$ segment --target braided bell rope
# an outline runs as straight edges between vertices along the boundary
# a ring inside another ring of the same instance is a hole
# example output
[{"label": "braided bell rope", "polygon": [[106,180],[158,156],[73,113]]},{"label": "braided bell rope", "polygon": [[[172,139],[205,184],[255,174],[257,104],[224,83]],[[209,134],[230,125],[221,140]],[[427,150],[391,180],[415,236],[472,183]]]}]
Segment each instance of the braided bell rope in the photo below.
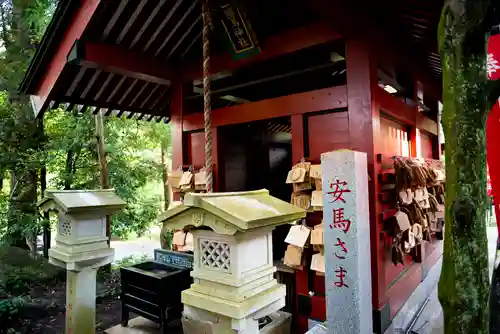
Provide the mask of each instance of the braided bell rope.
[{"label": "braided bell rope", "polygon": [[203,29],[203,79],[204,101],[204,122],[205,144],[205,158],[206,180],[206,189],[209,193],[213,191],[213,173],[212,150],[211,102],[210,73],[209,74],[210,56],[209,31],[210,31],[210,16],[208,4],[208,0],[202,0],[202,7]]}]

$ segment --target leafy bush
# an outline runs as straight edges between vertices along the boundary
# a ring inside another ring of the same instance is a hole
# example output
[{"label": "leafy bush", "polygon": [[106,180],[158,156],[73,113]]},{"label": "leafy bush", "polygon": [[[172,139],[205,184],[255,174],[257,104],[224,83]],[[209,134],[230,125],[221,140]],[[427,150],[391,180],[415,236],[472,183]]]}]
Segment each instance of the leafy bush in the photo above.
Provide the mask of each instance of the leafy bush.
[{"label": "leafy bush", "polygon": [[32,258],[27,250],[14,247],[1,246],[0,249],[0,323],[4,324],[14,319],[16,315],[30,297],[28,295],[30,291],[34,286],[54,281],[63,280],[65,276],[65,271],[52,265],[45,259],[41,257]]}]

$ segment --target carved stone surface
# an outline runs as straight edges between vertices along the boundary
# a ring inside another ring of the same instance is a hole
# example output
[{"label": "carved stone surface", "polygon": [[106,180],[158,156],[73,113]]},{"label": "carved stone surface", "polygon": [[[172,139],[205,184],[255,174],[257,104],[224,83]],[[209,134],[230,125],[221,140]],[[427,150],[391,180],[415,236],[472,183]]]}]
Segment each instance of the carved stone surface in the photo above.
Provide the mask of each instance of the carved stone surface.
[{"label": "carved stone surface", "polygon": [[327,325],[329,333],[362,334],[372,334],[372,300],[370,238],[367,160],[366,153],[343,150],[321,154],[321,160],[324,209],[323,213],[325,228],[324,236],[326,269],[325,274],[327,313]]}]

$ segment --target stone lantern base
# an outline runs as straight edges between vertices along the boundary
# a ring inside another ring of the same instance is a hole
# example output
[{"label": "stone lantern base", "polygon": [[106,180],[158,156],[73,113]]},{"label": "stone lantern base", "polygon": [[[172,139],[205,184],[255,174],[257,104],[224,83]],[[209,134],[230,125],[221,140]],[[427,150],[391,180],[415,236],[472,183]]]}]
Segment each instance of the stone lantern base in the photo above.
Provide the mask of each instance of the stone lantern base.
[{"label": "stone lantern base", "polygon": [[284,334],[289,334],[289,322],[282,321],[273,323],[259,330],[259,324],[258,319],[272,314],[284,307],[285,302],[283,297],[247,316],[239,319],[210,312],[200,308],[184,305],[184,309],[182,321],[183,330],[184,334],[198,334],[202,333],[209,334]]}]

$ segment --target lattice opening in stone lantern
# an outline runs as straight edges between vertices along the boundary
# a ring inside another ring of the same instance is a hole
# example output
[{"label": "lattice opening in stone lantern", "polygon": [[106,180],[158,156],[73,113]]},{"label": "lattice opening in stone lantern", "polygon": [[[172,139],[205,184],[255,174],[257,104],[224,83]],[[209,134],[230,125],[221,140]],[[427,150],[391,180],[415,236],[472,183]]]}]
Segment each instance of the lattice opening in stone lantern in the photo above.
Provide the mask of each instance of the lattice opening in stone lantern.
[{"label": "lattice opening in stone lantern", "polygon": [[59,234],[63,236],[71,236],[72,234],[72,227],[71,222],[63,218],[63,219],[60,220],[59,225]]},{"label": "lattice opening in stone lantern", "polygon": [[220,270],[229,273],[231,272],[230,253],[230,245],[226,243],[220,241],[216,241],[205,239],[200,240],[201,259],[201,263],[204,268],[212,270]]}]

